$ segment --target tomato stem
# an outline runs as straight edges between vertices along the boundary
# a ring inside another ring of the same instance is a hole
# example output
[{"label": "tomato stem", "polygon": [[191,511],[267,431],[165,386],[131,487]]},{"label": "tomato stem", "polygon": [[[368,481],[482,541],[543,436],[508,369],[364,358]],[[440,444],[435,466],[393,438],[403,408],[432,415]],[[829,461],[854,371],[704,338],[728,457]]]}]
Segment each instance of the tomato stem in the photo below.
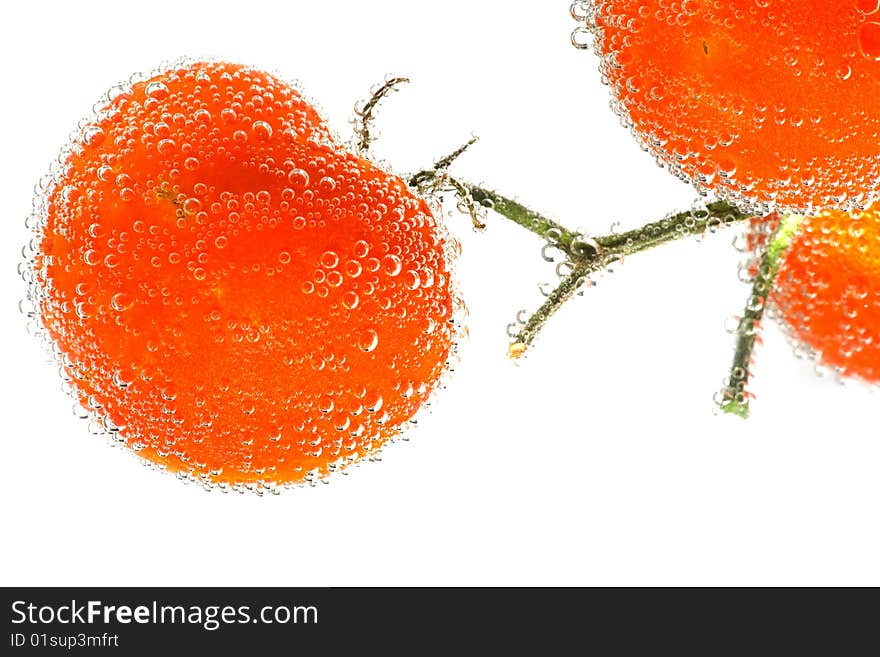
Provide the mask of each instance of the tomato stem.
[{"label": "tomato stem", "polygon": [[479,186],[466,185],[474,201],[540,236],[564,253],[570,270],[538,309],[520,328],[509,348],[509,356],[517,359],[526,352],[551,316],[589,280],[589,276],[626,257],[681,238],[698,235],[748,219],[750,215],[723,201],[715,201],[698,210],[684,211],[629,231],[592,238],[568,229],[513,200]]},{"label": "tomato stem", "polygon": [[509,198],[503,196],[493,191],[474,185],[466,185],[472,199],[480,205],[491,210],[549,241],[571,258],[577,257],[572,249],[572,243],[579,237],[577,233]]},{"label": "tomato stem", "polygon": [[370,148],[375,137],[372,131],[375,110],[380,102],[390,93],[402,85],[411,82],[407,77],[393,77],[385,81],[371,96],[361,109],[356,109],[357,121],[355,132],[357,139],[356,149],[364,155]]},{"label": "tomato stem", "polygon": [[745,212],[723,201],[714,201],[699,209],[680,212],[630,231],[596,238],[601,247],[622,255],[629,255],[648,250],[657,246],[686,237],[701,235],[752,218],[752,214]]},{"label": "tomato stem", "polygon": [[448,169],[452,163],[478,141],[478,137],[474,136],[464,144],[448,155],[435,162],[433,169],[420,171],[409,178],[408,184],[422,194],[437,195],[447,191],[454,193],[463,209],[471,218],[475,230],[482,230],[486,228],[482,220],[482,215],[475,200],[471,195],[467,187],[449,174]]},{"label": "tomato stem", "polygon": [[591,269],[588,265],[581,263],[573,266],[570,273],[564,277],[558,286],[548,295],[547,299],[538,310],[533,313],[515,336],[508,349],[508,354],[511,359],[518,359],[526,352],[550,317],[587,282]]},{"label": "tomato stem", "polygon": [[769,240],[765,251],[759,263],[753,282],[751,292],[742,317],[738,323],[736,331],[736,348],[729,376],[721,393],[720,407],[723,412],[746,418],[750,415],[750,394],[747,388],[751,374],[753,354],[770,293],[781,263],[782,256],[791,243],[791,239],[801,220],[799,215],[786,215],[779,222]]}]

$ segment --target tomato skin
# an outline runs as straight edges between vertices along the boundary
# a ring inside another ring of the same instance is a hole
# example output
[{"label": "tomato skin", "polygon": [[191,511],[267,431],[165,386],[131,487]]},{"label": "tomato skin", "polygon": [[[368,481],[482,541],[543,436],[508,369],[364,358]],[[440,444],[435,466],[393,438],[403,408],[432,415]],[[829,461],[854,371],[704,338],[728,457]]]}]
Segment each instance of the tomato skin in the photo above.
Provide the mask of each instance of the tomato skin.
[{"label": "tomato skin", "polygon": [[871,0],[842,0],[838,3],[815,0],[725,0],[716,3],[699,0],[595,0],[596,47],[601,56],[603,78],[611,87],[616,110],[626,119],[643,145],[676,175],[715,195],[765,212],[774,209],[806,213],[820,208],[863,209],[877,197],[880,184],[880,52],[877,48],[877,11]]},{"label": "tomato skin", "polygon": [[145,460],[188,479],[225,486],[267,488],[313,481],[374,453],[405,426],[441,382],[458,337],[451,259],[453,244],[429,205],[398,178],[341,146],[310,103],[293,87],[264,72],[224,62],[186,62],[156,73],[114,97],[82,131],[47,193],[33,266],[32,294],[43,326],[82,405]]},{"label": "tomato skin", "polygon": [[784,254],[770,298],[773,316],[780,321],[796,344],[811,351],[819,363],[835,370],[845,376],[855,377],[871,383],[880,383],[880,207],[866,211],[849,214],[836,211],[828,211],[804,218],[788,249]]}]

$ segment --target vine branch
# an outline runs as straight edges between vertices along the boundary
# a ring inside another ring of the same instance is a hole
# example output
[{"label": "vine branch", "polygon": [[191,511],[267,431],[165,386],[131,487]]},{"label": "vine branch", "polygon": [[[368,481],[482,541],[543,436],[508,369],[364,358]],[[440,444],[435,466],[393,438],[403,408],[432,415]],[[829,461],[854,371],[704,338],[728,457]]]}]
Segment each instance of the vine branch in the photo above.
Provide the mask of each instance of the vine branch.
[{"label": "vine branch", "polygon": [[737,340],[733,361],[728,379],[722,391],[720,407],[723,412],[746,418],[750,415],[750,395],[746,388],[751,375],[753,353],[758,339],[758,333],[767,305],[767,301],[780,266],[782,256],[790,244],[791,239],[801,220],[798,215],[787,215],[780,220],[769,241],[759,264],[753,283],[751,292],[742,317],[738,323],[736,332]]},{"label": "vine branch", "polygon": [[703,210],[681,212],[629,231],[592,238],[587,237],[533,211],[519,203],[490,190],[470,184],[470,194],[475,201],[547,240],[564,253],[572,268],[571,273],[564,277],[542,305],[526,322],[514,338],[508,353],[515,360],[526,352],[551,316],[582,287],[590,273],[597,272],[626,257],[681,238],[698,235],[748,219],[751,215],[723,201],[710,202]]},{"label": "vine branch", "polygon": [[402,77],[394,77],[383,83],[371,96],[362,109],[357,111],[360,122],[355,131],[356,135],[358,139],[357,148],[361,153],[366,153],[369,149],[374,138],[371,130],[374,120],[374,115],[376,108],[382,99],[401,85],[411,82],[408,78]]},{"label": "vine branch", "polygon": [[522,326],[509,347],[509,355],[515,359],[521,357],[533,343],[547,321],[585,284],[590,274],[600,271],[623,258],[681,238],[699,235],[746,220],[753,216],[724,201],[714,201],[700,209],[680,212],[630,231],[595,237],[586,236],[542,215],[514,200],[478,185],[464,183],[449,177],[444,169],[473,142],[469,143],[438,163],[434,169],[419,172],[410,177],[410,184],[422,191],[453,191],[471,216],[476,227],[483,228],[473,205],[486,208],[534,233],[562,252],[571,268],[539,308]]}]

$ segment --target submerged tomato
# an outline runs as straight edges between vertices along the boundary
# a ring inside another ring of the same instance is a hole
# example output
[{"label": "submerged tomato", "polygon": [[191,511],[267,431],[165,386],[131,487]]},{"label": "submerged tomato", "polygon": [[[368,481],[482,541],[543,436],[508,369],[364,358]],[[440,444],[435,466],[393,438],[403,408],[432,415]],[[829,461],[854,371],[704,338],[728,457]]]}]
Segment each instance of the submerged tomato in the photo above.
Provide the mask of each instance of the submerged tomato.
[{"label": "submerged tomato", "polygon": [[171,67],[118,93],[82,132],[50,187],[40,222],[32,292],[43,325],[82,404],[143,458],[184,477],[208,483],[272,486],[311,481],[370,454],[401,430],[435,389],[455,346],[454,293],[450,279],[448,238],[427,204],[397,178],[338,145],[314,108],[291,86],[264,72],[233,64],[198,62]]},{"label": "submerged tomato", "polygon": [[783,322],[792,338],[811,349],[820,363],[836,369],[844,375],[857,377],[869,382],[880,382],[880,208],[852,214],[835,211],[824,212],[804,219],[782,259],[771,297],[775,315]]},{"label": "submerged tomato", "polygon": [[597,51],[602,55],[602,74],[612,88],[618,111],[627,118],[641,141],[674,173],[736,203],[800,211],[822,208],[854,209],[868,206],[880,189],[880,14],[877,0],[657,0],[594,0]]}]

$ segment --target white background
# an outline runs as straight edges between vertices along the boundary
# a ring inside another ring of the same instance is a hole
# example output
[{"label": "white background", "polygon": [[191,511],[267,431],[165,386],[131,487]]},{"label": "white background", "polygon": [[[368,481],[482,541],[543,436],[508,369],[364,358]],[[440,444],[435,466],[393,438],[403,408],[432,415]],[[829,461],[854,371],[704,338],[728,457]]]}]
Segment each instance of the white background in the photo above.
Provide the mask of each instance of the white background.
[{"label": "white background", "polygon": [[540,259],[538,238],[493,216],[488,232],[476,235],[460,215],[448,220],[465,247],[458,274],[471,312],[462,365],[409,441],[390,446],[381,463],[368,463],[329,483],[268,498],[210,493],[147,469],[124,450],[111,448],[73,417],[56,375],[16,309],[24,288],[16,273],[33,186],[78,120],[109,85],[178,55],[210,55],[260,66],[300,80],[336,130],[347,135],[353,104],[387,73],[409,75],[415,82],[381,107],[379,154],[401,172],[417,170],[477,133],[483,140],[454,167],[462,178],[483,181],[570,225],[601,234],[616,220],[629,228],[691,203],[694,191],[655,165],[611,114],[594,55],[570,47],[567,2],[382,1],[186,3],[155,0],[149,3],[13,3],[6,6],[0,32],[2,55],[2,236],[0,240],[4,426],[0,450],[0,585],[379,585],[880,584],[880,441],[876,393],[864,386],[817,378],[810,363],[796,359],[776,328],[770,328],[760,352],[753,419],[714,416],[712,398],[728,368],[732,346],[724,321],[741,309],[747,290],[737,281],[733,231],[636,256],[556,316],[535,350],[519,367],[507,361],[505,327],[517,310],[538,305],[537,283],[553,279],[552,267]]}]

